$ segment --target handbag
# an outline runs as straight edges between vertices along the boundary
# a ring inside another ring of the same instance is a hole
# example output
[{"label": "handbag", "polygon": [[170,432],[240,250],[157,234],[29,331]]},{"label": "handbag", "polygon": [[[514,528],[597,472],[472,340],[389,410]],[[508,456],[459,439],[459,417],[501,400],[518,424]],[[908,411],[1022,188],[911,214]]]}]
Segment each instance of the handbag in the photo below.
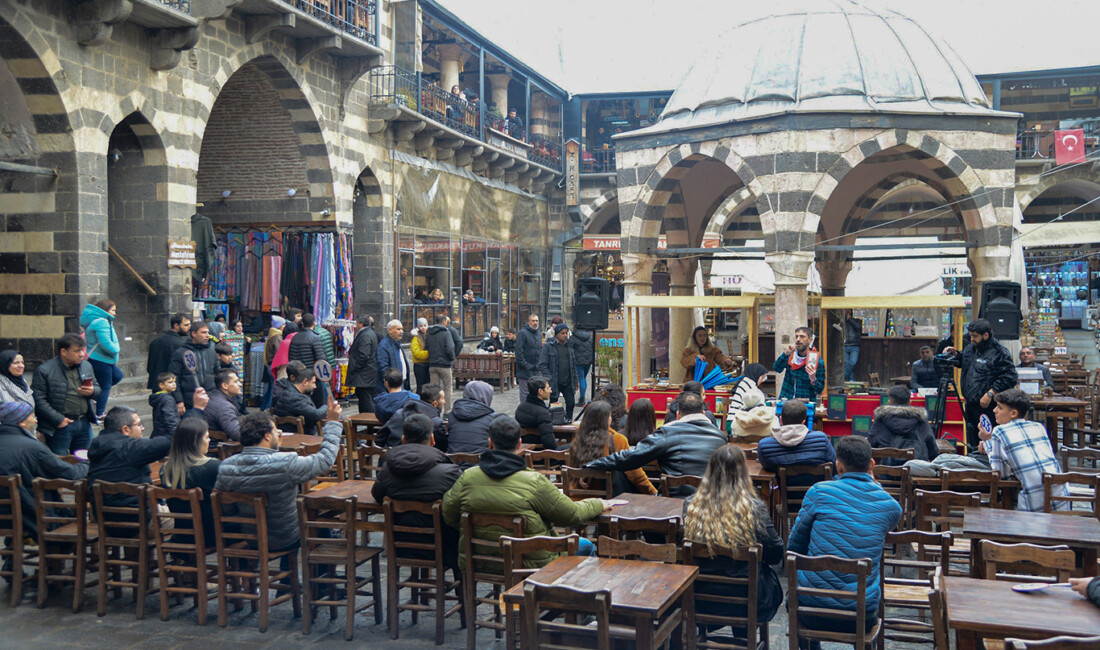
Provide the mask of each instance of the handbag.
[{"label": "handbag", "polygon": [[557,426],[566,425],[566,412],[564,407],[559,405],[554,405],[549,408],[552,422],[552,425]]}]

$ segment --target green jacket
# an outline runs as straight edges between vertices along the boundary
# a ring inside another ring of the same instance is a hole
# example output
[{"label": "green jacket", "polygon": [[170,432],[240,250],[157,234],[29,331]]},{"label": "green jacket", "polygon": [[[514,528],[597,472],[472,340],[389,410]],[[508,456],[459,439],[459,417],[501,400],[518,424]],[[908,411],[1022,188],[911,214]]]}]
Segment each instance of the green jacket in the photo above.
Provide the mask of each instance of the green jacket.
[{"label": "green jacket", "polygon": [[337,372],[335,346],[334,339],[332,333],[317,323],[312,330],[319,335],[326,359],[332,368],[334,373]]},{"label": "green jacket", "polygon": [[[555,535],[554,526],[575,526],[599,516],[603,509],[602,500],[594,498],[576,502],[567,497],[544,476],[533,470],[527,469],[523,458],[513,453],[491,450],[482,454],[479,465],[464,472],[443,498],[443,518],[448,525],[461,531],[461,516],[463,512],[522,515],[525,519],[524,537]],[[540,568],[556,558],[558,554],[545,552],[524,555],[524,568]],[[485,538],[499,537],[506,532],[500,527],[476,528],[477,536]],[[464,539],[460,539],[459,554],[459,566],[465,566]]]}]

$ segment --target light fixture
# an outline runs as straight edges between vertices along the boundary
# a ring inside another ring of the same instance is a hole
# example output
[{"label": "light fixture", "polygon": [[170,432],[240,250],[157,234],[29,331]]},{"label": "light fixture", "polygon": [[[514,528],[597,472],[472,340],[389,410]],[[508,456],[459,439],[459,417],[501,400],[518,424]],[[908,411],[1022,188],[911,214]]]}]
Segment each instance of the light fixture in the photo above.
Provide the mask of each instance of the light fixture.
[{"label": "light fixture", "polygon": [[223,199],[227,199],[231,196],[232,192],[231,190],[227,189],[223,190],[222,189],[221,196]]},{"label": "light fixture", "polygon": [[326,218],[330,217],[331,215],[331,210],[327,208],[323,208],[319,213],[319,216]]},{"label": "light fixture", "polygon": [[289,188],[286,192],[287,197],[291,198],[295,196],[297,192],[298,191],[294,188]]},{"label": "light fixture", "polygon": [[121,159],[122,155],[121,151],[117,147],[109,152],[109,161],[112,163],[118,163]]}]

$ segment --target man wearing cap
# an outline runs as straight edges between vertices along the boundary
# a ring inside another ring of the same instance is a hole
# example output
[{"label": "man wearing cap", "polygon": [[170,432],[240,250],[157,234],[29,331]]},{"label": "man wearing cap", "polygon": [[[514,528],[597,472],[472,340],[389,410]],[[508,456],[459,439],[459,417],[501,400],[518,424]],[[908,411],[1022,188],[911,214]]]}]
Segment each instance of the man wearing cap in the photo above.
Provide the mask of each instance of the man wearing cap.
[{"label": "man wearing cap", "polygon": [[[20,500],[22,504],[23,530],[24,537],[37,539],[37,532],[32,483],[35,478],[78,480],[86,476],[89,466],[83,462],[72,465],[62,460],[45,445],[37,441],[31,431],[37,424],[34,409],[24,402],[0,402],[0,476],[17,475],[21,477]],[[5,561],[3,571],[9,571],[11,559]]]},{"label": "man wearing cap", "polygon": [[553,329],[554,336],[546,345],[542,346],[539,361],[539,373],[549,379],[551,391],[550,402],[556,402],[560,393],[564,399],[567,420],[571,421],[574,415],[575,395],[578,383],[577,379],[575,357],[572,347],[567,344],[569,336],[569,327],[564,323],[558,323]]}]

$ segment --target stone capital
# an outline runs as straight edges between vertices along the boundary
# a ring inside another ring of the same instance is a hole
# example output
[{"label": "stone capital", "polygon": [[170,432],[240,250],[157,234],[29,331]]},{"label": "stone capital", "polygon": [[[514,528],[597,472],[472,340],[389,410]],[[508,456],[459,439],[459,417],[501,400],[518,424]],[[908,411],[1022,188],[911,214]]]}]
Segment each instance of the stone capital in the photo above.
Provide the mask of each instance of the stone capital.
[{"label": "stone capital", "polygon": [[808,273],[810,265],[814,263],[814,253],[807,251],[802,252],[783,252],[765,253],[765,260],[772,269],[775,276],[775,285],[808,286]]}]

